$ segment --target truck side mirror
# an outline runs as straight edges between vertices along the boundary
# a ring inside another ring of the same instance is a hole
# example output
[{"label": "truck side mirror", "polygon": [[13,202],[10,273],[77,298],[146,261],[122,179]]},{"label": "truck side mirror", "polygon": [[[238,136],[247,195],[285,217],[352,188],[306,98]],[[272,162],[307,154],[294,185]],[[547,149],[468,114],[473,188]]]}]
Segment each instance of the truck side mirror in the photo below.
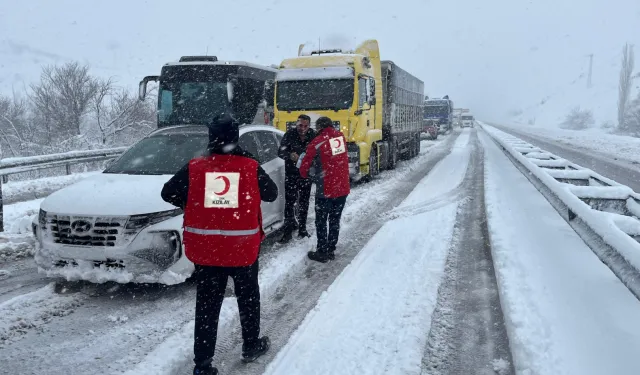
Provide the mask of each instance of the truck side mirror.
[{"label": "truck side mirror", "polygon": [[140,101],[144,101],[146,96],[147,86],[148,82],[151,81],[157,82],[159,80],[159,76],[147,76],[143,78],[143,79],[139,84],[139,99]]},{"label": "truck side mirror", "polygon": [[377,97],[373,96],[369,99],[369,104],[373,106],[374,105],[376,105],[376,98]]},{"label": "truck side mirror", "polygon": [[273,106],[274,105],[275,97],[274,99],[275,93],[275,80],[269,79],[271,80],[266,80],[264,86],[264,98],[269,106]]},{"label": "truck side mirror", "polygon": [[228,102],[232,104],[234,97],[234,91],[235,85],[237,82],[237,76],[234,74],[229,74],[227,78],[227,88]]}]

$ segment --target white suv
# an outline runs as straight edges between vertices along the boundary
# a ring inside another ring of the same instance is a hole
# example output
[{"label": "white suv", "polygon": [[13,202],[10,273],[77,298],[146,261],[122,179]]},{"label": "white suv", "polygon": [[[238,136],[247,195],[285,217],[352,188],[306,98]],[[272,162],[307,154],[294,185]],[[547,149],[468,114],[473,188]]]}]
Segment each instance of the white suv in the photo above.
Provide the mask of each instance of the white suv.
[{"label": "white suv", "polygon": [[[37,241],[35,261],[41,271],[52,277],[61,276],[69,280],[86,280],[94,282],[114,281],[123,283],[138,282],[173,284],[182,282],[192,274],[195,266],[185,257],[182,245],[183,211],[162,200],[160,193],[165,183],[192,158],[202,154],[208,143],[208,132],[205,126],[174,126],[156,130],[132,146],[99,175],[88,178],[53,193],[41,203],[39,217],[34,220],[33,228]],[[268,234],[282,225],[284,208],[284,161],[277,156],[278,147],[284,133],[271,126],[259,125],[241,126],[239,144],[245,150],[253,154],[278,186],[278,199],[273,202],[262,202],[263,225]]]}]

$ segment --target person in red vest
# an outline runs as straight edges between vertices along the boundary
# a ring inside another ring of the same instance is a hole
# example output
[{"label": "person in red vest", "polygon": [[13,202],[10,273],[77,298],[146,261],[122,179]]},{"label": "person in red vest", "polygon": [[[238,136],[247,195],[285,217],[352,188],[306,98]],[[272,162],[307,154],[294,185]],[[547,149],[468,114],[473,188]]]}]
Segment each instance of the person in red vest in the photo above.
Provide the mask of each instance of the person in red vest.
[{"label": "person in red vest", "polygon": [[229,115],[223,115],[215,118],[209,129],[209,144],[205,156],[194,158],[164,185],[161,195],[164,200],[184,210],[183,238],[186,257],[195,264],[194,277],[197,283],[194,342],[194,375],[216,375],[218,371],[212,364],[216,344],[218,323],[228,278],[233,278],[242,329],[243,346],[242,355],[244,362],[251,362],[266,352],[270,345],[268,337],[260,337],[260,296],[258,280],[258,257],[261,243],[265,236],[262,227],[261,201],[274,202],[278,195],[278,187],[253,156],[240,148],[238,123]]},{"label": "person in red vest", "polygon": [[316,186],[315,210],[316,214],[315,220],[317,240],[317,247],[315,252],[309,252],[308,257],[313,260],[324,263],[335,258],[335,251],[339,237],[340,223],[341,217],[350,189],[349,169],[346,140],[343,134],[334,128],[332,120],[327,117],[320,117],[316,122],[317,135],[307,147],[306,151],[299,162],[300,174],[303,178],[311,177]]}]

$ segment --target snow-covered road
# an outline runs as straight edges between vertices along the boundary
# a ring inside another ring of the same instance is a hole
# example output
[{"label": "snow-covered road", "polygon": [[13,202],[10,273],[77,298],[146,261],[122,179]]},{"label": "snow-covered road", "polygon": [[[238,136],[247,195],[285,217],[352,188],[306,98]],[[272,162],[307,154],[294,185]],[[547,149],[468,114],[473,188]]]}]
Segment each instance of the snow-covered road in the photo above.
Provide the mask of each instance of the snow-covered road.
[{"label": "snow-covered road", "polygon": [[[194,290],[192,285],[186,284],[169,287],[104,285],[98,286],[70,283],[71,290],[61,297],[48,287],[0,305],[0,313],[11,305],[12,311],[35,309],[40,313],[33,315],[38,319],[23,319],[22,323],[14,320],[7,322],[12,328],[7,341],[0,349],[3,362],[0,372],[21,373],[72,373],[76,372],[119,373],[130,370],[132,374],[147,373],[151,374],[170,373],[189,363],[191,351]],[[412,176],[423,176],[449,149],[453,138],[434,141],[424,141],[421,155],[413,160],[401,162],[396,170],[385,172],[373,183],[356,187],[350,197],[343,221],[344,231],[362,226],[363,220],[370,220],[379,210],[393,208],[386,203],[395,190],[406,196],[419,180]],[[277,286],[283,285],[291,273],[304,276],[307,271],[306,256],[307,244],[298,242],[286,246],[266,246],[262,262],[261,283],[264,298],[278,299],[283,290]],[[237,313],[233,297],[224,302],[221,334],[228,331],[231,338]],[[345,242],[365,240],[374,233],[364,230],[363,238],[357,230]],[[44,294],[61,298],[64,303],[49,303]],[[27,302],[37,298],[41,303]],[[38,274],[34,279],[43,279]],[[371,198],[375,190],[376,199]],[[26,363],[23,358],[31,358]]]},{"label": "snow-covered road", "polygon": [[[344,211],[337,260],[326,264],[311,263],[306,257],[310,242],[298,240],[282,247],[268,240],[261,257],[262,332],[272,337],[272,350],[250,366],[240,363],[241,342],[235,298],[226,298],[222,311],[215,363],[223,374],[499,374],[636,374],[640,364],[640,323],[640,303],[596,256],[481,129],[466,129],[436,141],[423,141],[423,152],[415,159],[401,162],[396,170],[383,172],[375,181],[354,187]],[[0,374],[43,374],[95,373],[139,375],[190,374],[192,370],[194,287],[189,282],[173,286],[157,286],[73,283],[51,284],[39,274],[29,274],[29,258],[5,261],[0,267],[16,271],[0,277]],[[15,220],[25,222],[37,205],[35,201],[13,206]]]}]

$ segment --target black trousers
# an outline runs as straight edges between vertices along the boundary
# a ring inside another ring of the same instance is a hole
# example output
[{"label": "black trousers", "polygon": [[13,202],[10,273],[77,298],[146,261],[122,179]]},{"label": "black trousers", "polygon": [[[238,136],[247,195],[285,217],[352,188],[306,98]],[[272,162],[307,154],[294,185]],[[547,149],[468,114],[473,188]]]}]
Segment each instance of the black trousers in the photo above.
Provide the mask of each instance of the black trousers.
[{"label": "black trousers", "polygon": [[287,174],[285,176],[285,209],[284,213],[285,221],[284,225],[291,230],[296,226],[295,209],[295,205],[298,204],[298,213],[297,222],[300,228],[306,228],[310,196],[312,184],[311,179],[304,179],[299,176]]},{"label": "black trousers", "polygon": [[326,253],[331,251],[335,251],[339,236],[341,216],[346,202],[347,196],[336,198],[322,198],[316,197],[315,204],[315,208],[316,216],[315,220],[317,240],[317,252]]},{"label": "black trousers", "polygon": [[195,279],[197,283],[196,310],[194,339],[194,361],[197,366],[208,366],[215,354],[219,317],[229,276],[233,279],[242,330],[242,336],[244,343],[243,347],[250,351],[258,342],[260,327],[260,294],[258,282],[258,259],[254,264],[244,267],[229,267],[195,266]]}]

